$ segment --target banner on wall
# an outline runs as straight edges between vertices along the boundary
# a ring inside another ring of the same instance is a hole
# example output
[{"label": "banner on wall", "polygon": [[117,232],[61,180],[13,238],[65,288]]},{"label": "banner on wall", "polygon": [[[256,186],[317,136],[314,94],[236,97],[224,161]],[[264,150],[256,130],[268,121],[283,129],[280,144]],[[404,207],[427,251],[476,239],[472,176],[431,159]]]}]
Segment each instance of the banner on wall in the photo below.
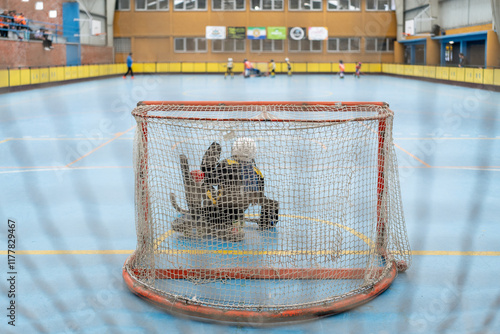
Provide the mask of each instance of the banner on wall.
[{"label": "banner on wall", "polygon": [[246,27],[228,27],[227,30],[227,38],[230,39],[245,39],[246,37]]},{"label": "banner on wall", "polygon": [[286,27],[267,27],[267,39],[274,40],[282,40],[287,39],[287,31]]},{"label": "banner on wall", "polygon": [[247,38],[250,39],[266,39],[266,28],[264,27],[248,27],[247,30]]},{"label": "banner on wall", "polygon": [[308,39],[311,40],[327,40],[328,38],[328,29],[325,27],[309,27],[308,30]]},{"label": "banner on wall", "polygon": [[306,28],[298,27],[292,27],[294,28],[289,28],[289,38],[295,40],[301,40],[306,38]]},{"label": "banner on wall", "polygon": [[224,26],[206,26],[206,39],[225,39],[226,37],[226,27]]}]

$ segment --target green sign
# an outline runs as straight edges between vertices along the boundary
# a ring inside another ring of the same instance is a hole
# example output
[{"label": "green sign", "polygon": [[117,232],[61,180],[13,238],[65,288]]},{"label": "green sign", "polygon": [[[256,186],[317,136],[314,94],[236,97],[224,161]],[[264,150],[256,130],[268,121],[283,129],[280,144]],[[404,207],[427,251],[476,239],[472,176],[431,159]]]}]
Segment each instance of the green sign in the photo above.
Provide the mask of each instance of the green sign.
[{"label": "green sign", "polygon": [[285,27],[267,27],[267,39],[282,40],[287,39],[287,28]]},{"label": "green sign", "polygon": [[246,37],[246,28],[244,27],[228,27],[227,30],[227,38],[232,39],[245,39]]}]

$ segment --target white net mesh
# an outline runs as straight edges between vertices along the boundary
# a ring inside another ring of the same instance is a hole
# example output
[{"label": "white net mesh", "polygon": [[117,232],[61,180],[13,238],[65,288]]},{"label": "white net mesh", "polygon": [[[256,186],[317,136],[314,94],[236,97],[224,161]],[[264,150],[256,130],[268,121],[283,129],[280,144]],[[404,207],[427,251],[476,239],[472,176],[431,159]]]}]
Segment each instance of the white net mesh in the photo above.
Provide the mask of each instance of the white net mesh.
[{"label": "white net mesh", "polygon": [[165,104],[140,105],[132,112],[137,122],[135,149],[137,250],[127,263],[125,269],[139,285],[172,301],[181,300],[191,304],[220,309],[279,312],[322,305],[368,291],[385,277],[393,265],[404,271],[410,264],[410,252],[401,204],[398,172],[392,137],[393,113],[384,105],[261,104],[249,105],[233,104],[207,105],[202,102],[197,105]]}]

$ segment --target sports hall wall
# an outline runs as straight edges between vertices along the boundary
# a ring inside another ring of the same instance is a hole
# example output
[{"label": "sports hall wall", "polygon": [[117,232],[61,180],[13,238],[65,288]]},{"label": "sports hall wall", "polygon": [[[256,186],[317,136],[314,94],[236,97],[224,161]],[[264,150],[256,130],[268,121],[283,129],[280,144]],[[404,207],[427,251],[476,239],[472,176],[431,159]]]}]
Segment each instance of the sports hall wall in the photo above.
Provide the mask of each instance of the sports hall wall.
[{"label": "sports hall wall", "polygon": [[[384,63],[394,63],[394,53],[391,49],[383,52],[365,52],[365,37],[396,39],[396,17],[394,11],[366,10],[366,0],[361,1],[360,11],[329,11],[326,7],[328,2],[324,1],[322,11],[301,11],[289,10],[289,0],[284,1],[284,10],[276,11],[254,11],[249,8],[250,1],[246,1],[245,11],[212,11],[212,1],[207,1],[207,9],[199,11],[187,10],[181,11],[173,8],[173,1],[170,1],[168,10],[136,10],[135,0],[130,0],[129,10],[116,10],[114,21],[114,39],[126,38],[130,40],[130,50],[115,50],[115,62],[124,62],[129,51],[133,53],[136,62],[224,62],[231,56],[237,63],[245,58],[255,61],[268,61],[272,59],[282,62],[286,57],[295,62],[337,62],[341,59],[345,62]],[[327,41],[322,41],[322,50],[318,52],[289,52],[289,41],[285,39],[284,52],[251,52],[250,40],[245,40],[245,51],[232,53],[224,52],[214,52],[211,45],[214,41],[207,41],[207,51],[202,53],[188,52],[179,53],[174,51],[174,38],[205,38],[206,26],[267,27],[273,26],[294,27],[326,27],[330,37],[360,37],[360,50],[355,52],[327,52]]]}]

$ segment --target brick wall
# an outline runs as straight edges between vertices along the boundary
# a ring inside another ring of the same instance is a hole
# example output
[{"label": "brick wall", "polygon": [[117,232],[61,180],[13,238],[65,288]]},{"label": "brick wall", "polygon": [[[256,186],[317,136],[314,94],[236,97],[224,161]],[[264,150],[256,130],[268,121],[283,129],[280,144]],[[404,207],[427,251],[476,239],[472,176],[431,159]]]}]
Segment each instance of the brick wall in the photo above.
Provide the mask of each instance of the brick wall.
[{"label": "brick wall", "polygon": [[43,50],[42,41],[32,41],[28,42],[24,41],[8,40],[2,40],[0,43],[0,68],[13,67],[42,67],[66,65],[66,46],[63,44],[53,44],[54,48],[50,51]]},{"label": "brick wall", "polygon": [[113,47],[94,46],[86,45],[82,45],[81,52],[81,64],[105,64],[114,63],[113,51]]},{"label": "brick wall", "polygon": [[[66,65],[66,46],[63,44],[53,44],[53,49],[49,51],[44,50],[41,41],[34,41],[0,40],[0,68],[13,67],[42,67]],[[114,62],[113,55],[113,48],[109,47],[82,45],[81,50],[81,64],[109,64]]]}]

